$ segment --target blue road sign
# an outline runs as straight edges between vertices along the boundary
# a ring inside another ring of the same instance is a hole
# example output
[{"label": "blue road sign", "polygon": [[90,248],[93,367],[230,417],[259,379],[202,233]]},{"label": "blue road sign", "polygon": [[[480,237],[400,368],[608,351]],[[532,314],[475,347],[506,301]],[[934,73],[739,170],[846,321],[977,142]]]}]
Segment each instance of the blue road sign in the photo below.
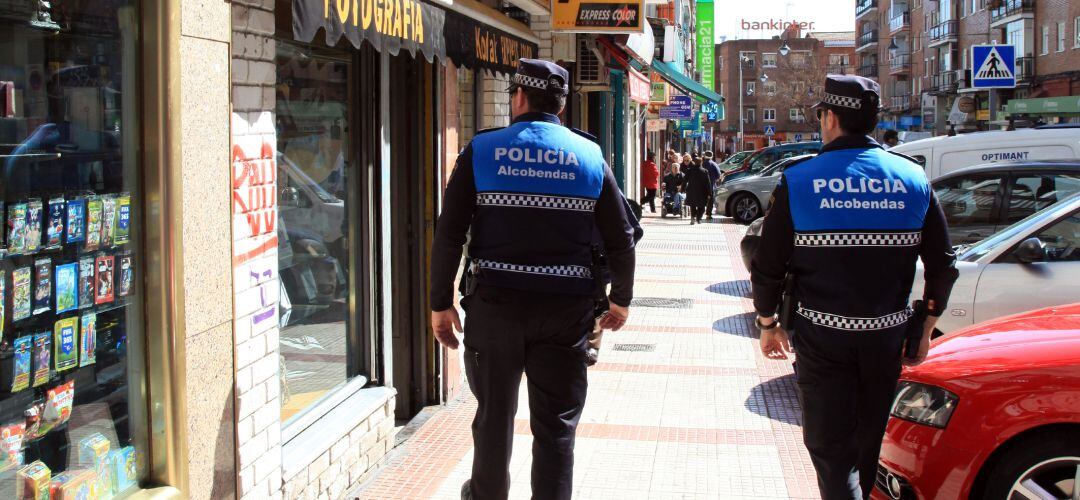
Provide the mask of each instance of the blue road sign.
[{"label": "blue road sign", "polygon": [[660,107],[659,117],[663,119],[669,119],[690,120],[693,116],[693,108],[691,96],[672,96],[669,101],[669,105]]},{"label": "blue road sign", "polygon": [[766,125],[764,128],[764,134],[767,136],[771,136],[775,135],[775,127],[771,125]]},{"label": "blue road sign", "polygon": [[1016,88],[1016,68],[1015,45],[977,45],[971,47],[972,53],[972,87],[981,89],[1004,88]]}]

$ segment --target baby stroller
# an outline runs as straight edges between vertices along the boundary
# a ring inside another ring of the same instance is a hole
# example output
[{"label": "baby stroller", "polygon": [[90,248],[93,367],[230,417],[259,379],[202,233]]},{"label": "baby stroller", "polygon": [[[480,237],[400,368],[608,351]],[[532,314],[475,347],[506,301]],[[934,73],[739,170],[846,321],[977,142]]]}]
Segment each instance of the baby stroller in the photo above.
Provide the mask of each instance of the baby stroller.
[{"label": "baby stroller", "polygon": [[678,215],[679,218],[683,218],[683,197],[678,193],[664,192],[661,213],[662,218],[666,218],[667,215]]}]

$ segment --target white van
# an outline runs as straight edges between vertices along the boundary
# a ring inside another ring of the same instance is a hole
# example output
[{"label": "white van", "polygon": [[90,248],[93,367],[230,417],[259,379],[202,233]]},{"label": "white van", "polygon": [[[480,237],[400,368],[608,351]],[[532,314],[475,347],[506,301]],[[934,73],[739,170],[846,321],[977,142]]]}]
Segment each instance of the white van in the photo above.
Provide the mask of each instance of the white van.
[{"label": "white van", "polygon": [[940,136],[897,145],[892,151],[910,156],[923,163],[927,176],[931,180],[964,167],[982,164],[1009,161],[1023,161],[1080,158],[1080,128],[1049,128],[1045,129],[1026,129],[1011,131],[1000,131],[978,132],[950,137]]}]

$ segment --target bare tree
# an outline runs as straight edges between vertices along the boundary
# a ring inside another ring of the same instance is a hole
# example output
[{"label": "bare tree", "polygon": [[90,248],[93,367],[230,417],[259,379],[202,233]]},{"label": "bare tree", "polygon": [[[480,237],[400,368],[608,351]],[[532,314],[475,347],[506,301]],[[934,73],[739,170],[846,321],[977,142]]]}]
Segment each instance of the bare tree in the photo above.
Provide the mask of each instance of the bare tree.
[{"label": "bare tree", "polygon": [[[771,80],[776,82],[775,92],[766,92],[764,98],[778,109],[799,109],[806,128],[811,131],[818,129],[818,121],[812,107],[820,101],[822,88],[826,73],[826,67],[814,52],[793,50],[786,56],[777,57],[777,66],[769,71]],[[797,121],[791,125],[797,125]]]}]

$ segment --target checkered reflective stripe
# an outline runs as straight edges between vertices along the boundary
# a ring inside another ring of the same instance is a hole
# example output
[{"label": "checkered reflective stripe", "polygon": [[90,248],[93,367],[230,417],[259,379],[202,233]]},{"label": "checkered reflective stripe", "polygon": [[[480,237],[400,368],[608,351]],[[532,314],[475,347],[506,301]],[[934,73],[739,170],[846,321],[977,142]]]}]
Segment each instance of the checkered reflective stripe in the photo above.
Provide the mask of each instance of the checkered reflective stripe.
[{"label": "checkered reflective stripe", "polygon": [[542,275],[554,277],[564,277],[571,278],[592,279],[592,275],[591,271],[588,267],[575,265],[553,266],[537,266],[513,264],[499,262],[481,259],[474,259],[473,263],[481,269],[530,274]]},{"label": "checkered reflective stripe", "polygon": [[523,86],[546,90],[549,84],[547,80],[526,75],[520,74],[515,74],[513,77],[513,83]]},{"label": "checkered reflective stripe", "polygon": [[543,195],[508,193],[480,193],[476,195],[477,206],[486,206],[527,207],[535,208],[587,212],[592,212],[596,204],[595,200],[580,198]]},{"label": "checkered reflective stripe", "polygon": [[841,316],[808,309],[799,304],[797,312],[811,322],[820,326],[849,331],[867,331],[880,330],[894,327],[904,324],[913,314],[912,309],[908,308],[898,312],[874,318],[861,318]]},{"label": "checkered reflective stripe", "polygon": [[832,105],[853,109],[861,109],[862,105],[861,99],[833,94],[829,93],[825,93],[822,102]]},{"label": "checkered reflective stripe", "polygon": [[810,247],[905,247],[916,246],[921,243],[921,232],[891,232],[889,233],[796,233],[795,240],[795,246]]}]

